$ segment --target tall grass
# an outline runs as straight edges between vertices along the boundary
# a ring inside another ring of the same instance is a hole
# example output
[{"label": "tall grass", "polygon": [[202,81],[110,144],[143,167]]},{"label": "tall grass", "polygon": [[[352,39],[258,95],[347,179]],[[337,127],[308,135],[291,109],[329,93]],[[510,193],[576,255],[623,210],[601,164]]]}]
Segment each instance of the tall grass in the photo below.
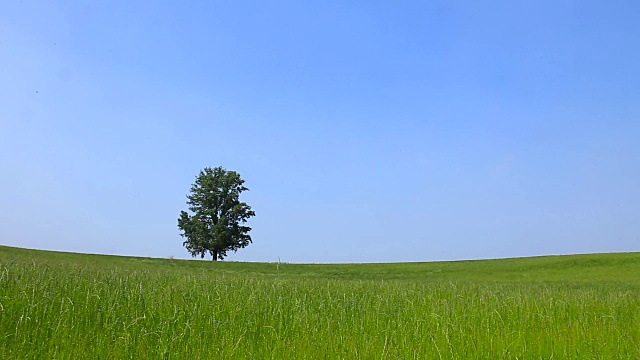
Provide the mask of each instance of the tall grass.
[{"label": "tall grass", "polygon": [[[637,273],[606,281],[594,275],[594,281],[579,275],[593,273],[593,263],[577,261],[566,268],[568,280],[559,279],[551,269],[550,281],[544,281],[544,271],[530,267],[532,259],[502,261],[505,270],[522,268],[513,279],[497,280],[478,280],[464,270],[465,264],[455,263],[437,265],[457,267],[457,275],[400,277],[384,265],[317,266],[281,265],[275,273],[273,264],[214,264],[173,260],[155,260],[32,252],[0,247],[0,358],[17,359],[390,359],[640,359],[640,280]],[[639,254],[619,254],[627,260],[608,266],[600,266],[599,272],[606,273],[635,269],[640,260]],[[499,272],[499,263],[486,262],[487,272]],[[482,269],[482,262],[465,263],[471,269]],[[418,264],[404,264],[409,274]],[[563,263],[572,257],[555,259]],[[528,280],[527,272],[537,276]],[[401,270],[403,265],[388,265]],[[617,255],[600,255],[604,259]]]}]

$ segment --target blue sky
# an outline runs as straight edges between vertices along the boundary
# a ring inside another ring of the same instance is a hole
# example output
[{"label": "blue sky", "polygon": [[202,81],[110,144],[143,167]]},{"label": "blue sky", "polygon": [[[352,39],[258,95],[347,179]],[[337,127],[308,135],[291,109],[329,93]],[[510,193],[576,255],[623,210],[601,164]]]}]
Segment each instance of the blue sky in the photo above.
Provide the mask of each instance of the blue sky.
[{"label": "blue sky", "polygon": [[0,2],[0,244],[66,251],[160,257],[188,258],[176,222],[197,172],[208,165],[239,171],[251,191],[242,195],[258,214],[251,222],[254,243],[226,259],[238,261],[350,262],[432,261],[640,250],[640,4],[636,1],[518,1],[348,2],[77,1],[29,0]]}]

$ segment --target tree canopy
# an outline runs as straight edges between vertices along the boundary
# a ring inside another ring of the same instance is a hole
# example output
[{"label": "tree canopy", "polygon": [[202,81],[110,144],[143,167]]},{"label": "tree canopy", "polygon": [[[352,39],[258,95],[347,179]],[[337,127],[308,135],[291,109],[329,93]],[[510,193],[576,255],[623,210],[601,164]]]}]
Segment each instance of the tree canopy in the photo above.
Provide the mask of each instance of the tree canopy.
[{"label": "tree canopy", "polygon": [[192,214],[182,210],[178,221],[178,228],[182,231],[180,235],[186,239],[183,244],[193,257],[199,256],[203,258],[208,254],[212,255],[212,261],[223,260],[229,251],[235,251],[246,246],[252,242],[251,236],[247,233],[252,229],[244,225],[250,217],[255,216],[255,212],[251,210],[251,207],[239,199],[241,193],[250,190],[243,185],[245,181],[241,178],[240,174],[234,171],[228,171],[221,167],[212,168],[206,167],[198,175],[187,196],[188,209]]}]

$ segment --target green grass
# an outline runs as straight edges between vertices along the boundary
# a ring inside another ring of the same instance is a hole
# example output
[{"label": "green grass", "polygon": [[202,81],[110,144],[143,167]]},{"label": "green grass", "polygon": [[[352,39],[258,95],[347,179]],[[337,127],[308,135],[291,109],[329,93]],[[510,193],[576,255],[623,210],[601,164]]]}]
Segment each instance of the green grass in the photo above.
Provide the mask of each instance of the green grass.
[{"label": "green grass", "polygon": [[494,260],[426,263],[323,265],[272,264],[189,261],[73,254],[0,247],[0,359],[407,359],[640,359],[640,253],[583,255]]}]

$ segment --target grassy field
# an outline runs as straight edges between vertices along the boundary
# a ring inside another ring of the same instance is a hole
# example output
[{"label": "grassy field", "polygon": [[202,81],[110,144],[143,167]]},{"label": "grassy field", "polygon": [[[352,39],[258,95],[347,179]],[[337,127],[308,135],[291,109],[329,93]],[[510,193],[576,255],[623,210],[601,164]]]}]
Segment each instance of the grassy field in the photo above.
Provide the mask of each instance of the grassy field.
[{"label": "grassy field", "polygon": [[0,247],[0,358],[5,359],[640,359],[640,253],[587,255],[431,263],[327,265],[266,264],[189,261],[59,253]]}]

